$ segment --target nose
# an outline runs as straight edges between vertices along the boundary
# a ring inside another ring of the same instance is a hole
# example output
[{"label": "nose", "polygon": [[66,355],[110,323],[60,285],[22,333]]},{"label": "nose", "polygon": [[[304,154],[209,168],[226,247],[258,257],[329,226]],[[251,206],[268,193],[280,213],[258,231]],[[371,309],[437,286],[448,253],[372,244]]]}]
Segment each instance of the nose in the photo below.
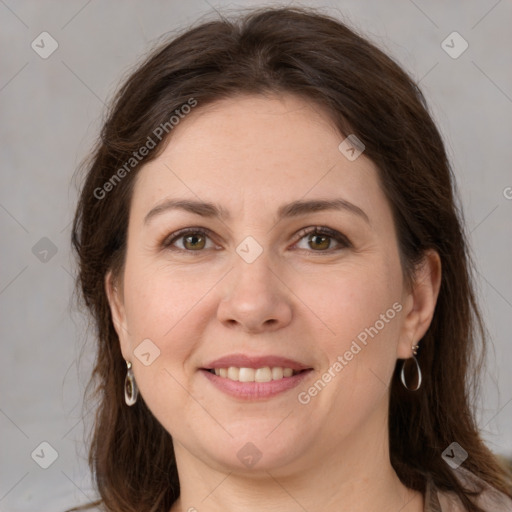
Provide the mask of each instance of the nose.
[{"label": "nose", "polygon": [[269,332],[283,328],[291,322],[292,316],[292,305],[290,299],[290,293],[278,276],[276,270],[272,269],[264,253],[255,261],[249,264],[242,260],[237,261],[235,270],[230,273],[230,279],[225,285],[224,296],[218,305],[217,316],[219,321],[229,328],[233,328],[252,333]]}]

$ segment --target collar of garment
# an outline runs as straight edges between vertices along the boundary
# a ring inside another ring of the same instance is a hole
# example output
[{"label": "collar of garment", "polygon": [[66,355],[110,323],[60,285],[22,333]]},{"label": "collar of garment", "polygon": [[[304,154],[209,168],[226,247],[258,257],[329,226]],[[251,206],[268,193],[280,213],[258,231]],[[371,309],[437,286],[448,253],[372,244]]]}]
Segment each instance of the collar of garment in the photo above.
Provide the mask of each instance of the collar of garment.
[{"label": "collar of garment", "polygon": [[[461,466],[453,470],[458,480],[469,490],[482,490],[479,496],[473,499],[474,503],[481,507],[486,512],[512,512],[512,499],[491,486],[483,480]],[[443,491],[438,488],[432,478],[428,477],[426,487],[424,512],[467,512],[467,510],[463,505],[455,493],[447,491]]]}]

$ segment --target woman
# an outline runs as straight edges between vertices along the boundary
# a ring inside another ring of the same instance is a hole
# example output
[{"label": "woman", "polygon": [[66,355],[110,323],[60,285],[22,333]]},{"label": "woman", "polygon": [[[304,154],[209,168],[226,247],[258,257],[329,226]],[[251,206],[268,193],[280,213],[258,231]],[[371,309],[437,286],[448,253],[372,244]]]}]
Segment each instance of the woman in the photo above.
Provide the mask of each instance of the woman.
[{"label": "woman", "polygon": [[79,286],[97,325],[98,353],[94,376],[99,404],[89,461],[106,511],[322,510],[327,511],[512,511],[510,479],[481,439],[472,414],[467,376],[475,370],[475,342],[484,332],[473,291],[466,243],[455,203],[453,178],[440,135],[414,82],[393,60],[338,21],[312,11],[297,9],[264,9],[237,20],[208,22],[189,30],[154,52],[126,81],[113,104],[84,182],[74,224],[73,243],[79,258]]}]

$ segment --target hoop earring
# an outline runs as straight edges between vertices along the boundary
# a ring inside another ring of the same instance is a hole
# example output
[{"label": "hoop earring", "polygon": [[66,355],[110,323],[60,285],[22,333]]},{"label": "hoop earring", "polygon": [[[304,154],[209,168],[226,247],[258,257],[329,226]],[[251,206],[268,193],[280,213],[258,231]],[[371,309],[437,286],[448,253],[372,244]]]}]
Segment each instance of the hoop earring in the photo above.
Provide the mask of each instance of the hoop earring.
[{"label": "hoop earring", "polygon": [[137,386],[133,372],[131,362],[127,362],[127,373],[125,378],[124,387],[125,401],[128,406],[132,406],[136,403],[138,396],[138,390]]},{"label": "hoop earring", "polygon": [[418,345],[414,345],[412,348],[413,353],[412,358],[416,365],[416,369],[418,377],[417,378],[417,384],[415,388],[409,388],[406,382],[405,375],[405,365],[408,360],[404,360],[402,364],[401,373],[401,380],[403,385],[407,390],[412,392],[416,391],[421,387],[422,379],[422,375],[420,367],[417,359],[415,356],[417,355]]}]

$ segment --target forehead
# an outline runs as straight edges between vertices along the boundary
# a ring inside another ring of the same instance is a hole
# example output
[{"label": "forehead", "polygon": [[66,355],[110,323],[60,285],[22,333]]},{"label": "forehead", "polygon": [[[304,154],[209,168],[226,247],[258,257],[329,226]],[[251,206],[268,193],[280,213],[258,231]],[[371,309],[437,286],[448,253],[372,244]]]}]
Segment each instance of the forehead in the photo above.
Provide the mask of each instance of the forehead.
[{"label": "forehead", "polygon": [[265,208],[302,198],[309,199],[321,197],[325,199],[344,196],[367,210],[376,210],[385,199],[380,189],[377,167],[363,155],[353,161],[348,160],[337,148],[346,136],[340,134],[326,111],[319,106],[302,98],[290,95],[272,97],[254,96],[242,96],[219,101],[202,108],[200,104],[173,128],[168,144],[162,153],[139,171],[135,188],[132,209],[141,212],[165,197],[185,197],[206,200],[222,201],[235,210],[252,208],[262,214],[261,206],[265,203]]}]

